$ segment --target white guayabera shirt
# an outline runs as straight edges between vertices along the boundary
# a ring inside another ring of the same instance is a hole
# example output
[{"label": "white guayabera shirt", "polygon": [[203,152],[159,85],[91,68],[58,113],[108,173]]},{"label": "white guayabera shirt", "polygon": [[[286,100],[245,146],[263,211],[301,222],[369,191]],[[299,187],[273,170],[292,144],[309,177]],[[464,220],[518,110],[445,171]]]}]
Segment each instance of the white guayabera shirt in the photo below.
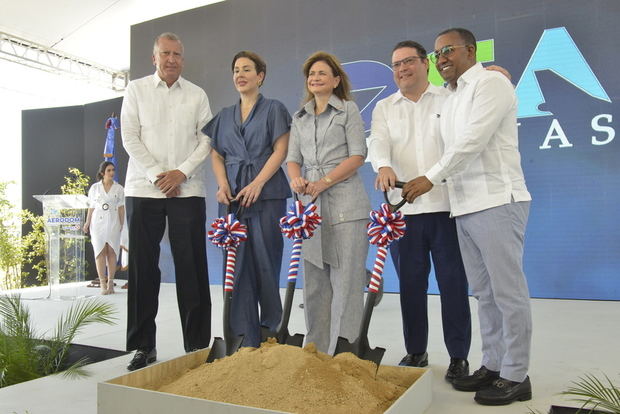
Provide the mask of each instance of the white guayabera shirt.
[{"label": "white guayabera shirt", "polygon": [[[426,90],[416,102],[409,100],[399,91],[378,102],[373,111],[371,133],[369,143],[369,158],[376,173],[382,167],[389,167],[393,169],[399,181],[408,181],[422,175],[439,160],[443,152],[443,142],[440,135],[439,126],[441,109],[449,92],[444,88],[429,84]],[[399,210],[407,215],[450,211],[447,189],[445,185],[437,185],[429,192],[419,197],[412,203],[407,203]],[[401,200],[402,189],[389,190],[390,201],[395,204]]]},{"label": "white guayabera shirt", "polygon": [[445,181],[448,187],[452,216],[459,216],[510,203],[512,201],[528,201],[532,199],[526,187],[518,147],[518,134],[516,121],[517,101],[513,86],[505,76],[497,72],[485,70],[479,62],[469,69],[458,79],[456,88],[447,98],[442,111],[440,124],[441,134],[445,148],[443,156],[425,175],[435,186]]},{"label": "white guayabera shirt", "polygon": [[130,157],[126,177],[125,196],[153,198],[165,198],[165,196],[154,184],[159,173],[170,170],[178,169],[186,175],[187,179],[180,187],[180,197],[205,196],[205,183],[204,164],[210,150],[209,138],[200,130],[212,117],[208,98],[204,90],[181,77],[169,89],[156,73],[129,83],[123,102],[121,114],[121,127],[123,144]]}]

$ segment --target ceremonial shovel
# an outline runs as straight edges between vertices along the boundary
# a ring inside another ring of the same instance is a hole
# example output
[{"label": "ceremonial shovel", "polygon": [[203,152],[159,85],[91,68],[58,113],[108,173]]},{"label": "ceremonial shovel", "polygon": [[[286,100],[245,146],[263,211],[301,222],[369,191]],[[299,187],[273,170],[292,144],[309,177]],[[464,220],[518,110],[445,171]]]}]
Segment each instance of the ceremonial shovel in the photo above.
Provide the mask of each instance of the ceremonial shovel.
[{"label": "ceremonial shovel", "polygon": [[231,212],[231,208],[229,204],[227,216],[216,219],[211,226],[214,229],[209,231],[208,238],[217,246],[227,250],[224,289],[223,318],[223,334],[224,338],[216,337],[211,348],[206,362],[209,363],[221,358],[232,355],[238,350],[244,338],[243,335],[234,335],[230,326],[230,314],[234,284],[234,275],[236,259],[236,253],[239,243],[247,240],[247,227],[239,222],[237,216],[241,216],[243,208],[240,204],[236,214]]},{"label": "ceremonial shovel", "polygon": [[281,218],[280,223],[282,233],[288,237],[293,239],[293,245],[290,262],[288,276],[288,281],[281,321],[277,329],[274,331],[265,326],[261,326],[261,334],[263,342],[272,337],[276,339],[278,343],[291,345],[301,347],[303,343],[304,335],[300,334],[290,335],[288,330],[288,326],[299,266],[302,244],[302,240],[312,237],[314,231],[321,222],[321,217],[315,212],[317,207],[314,203],[317,199],[313,199],[305,208],[295,193],[295,199],[291,205],[287,215]]},{"label": "ceremonial shovel", "polygon": [[[383,193],[387,203],[382,203],[380,210],[375,210],[370,213],[371,221],[368,225],[368,234],[370,243],[378,246],[377,254],[372,272],[372,277],[368,287],[368,293],[365,305],[359,334],[356,340],[352,343],[342,336],[338,338],[334,355],[345,352],[350,352],[362,359],[372,361],[379,366],[386,348],[370,348],[368,337],[369,325],[378,292],[382,282],[383,269],[387,255],[387,248],[391,242],[398,239],[404,235],[405,225],[402,215],[398,210],[406,203],[405,198],[395,205],[390,204],[386,191]],[[395,186],[401,189],[404,183],[397,181]]]}]

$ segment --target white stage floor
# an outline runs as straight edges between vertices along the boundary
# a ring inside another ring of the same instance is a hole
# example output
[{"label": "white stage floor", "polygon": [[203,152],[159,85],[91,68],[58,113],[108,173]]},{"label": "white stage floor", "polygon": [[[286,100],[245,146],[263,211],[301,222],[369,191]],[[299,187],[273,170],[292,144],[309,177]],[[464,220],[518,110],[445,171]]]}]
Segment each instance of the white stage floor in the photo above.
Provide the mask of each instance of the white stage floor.
[{"label": "white stage floor", "polygon": [[[520,402],[501,408],[480,406],[473,401],[473,393],[456,392],[443,378],[449,362],[442,337],[439,296],[429,296],[429,361],[433,374],[433,403],[426,413],[431,414],[505,413],[524,414],[531,408],[546,413],[551,404],[568,405],[559,394],[574,380],[585,373],[600,374],[604,371],[615,383],[620,383],[620,302],[612,302],[533,299],[532,304],[534,327],[533,348],[530,375],[533,386],[533,400],[526,402]],[[22,414],[93,414],[97,412],[96,383],[126,374],[126,365],[132,356],[128,355],[87,366],[92,376],[83,379],[67,380],[60,376],[54,376],[0,389],[0,413]],[[397,294],[385,294],[382,303],[375,309],[371,323],[369,337],[371,347],[381,346],[387,349],[383,360],[383,364],[396,365],[405,353],[402,337],[399,298]],[[164,361],[184,354],[174,285],[165,283],[161,288],[159,313],[157,319],[158,361]],[[126,322],[126,291],[117,290],[118,294],[102,297],[118,309],[118,320],[115,326],[90,326],[77,337],[76,343],[115,349],[124,351]],[[58,317],[73,302],[35,299],[26,301],[39,332],[52,331]],[[473,324],[472,345],[469,359],[472,370],[479,367],[481,357],[476,301],[471,299]],[[212,286],[213,314],[213,336],[221,336],[222,286]],[[301,299],[301,290],[297,290],[289,327],[290,333],[305,333],[303,311],[297,306]],[[47,290],[37,288],[22,291],[23,298],[39,298],[47,295]],[[97,294],[99,289],[79,287],[81,294]]]}]

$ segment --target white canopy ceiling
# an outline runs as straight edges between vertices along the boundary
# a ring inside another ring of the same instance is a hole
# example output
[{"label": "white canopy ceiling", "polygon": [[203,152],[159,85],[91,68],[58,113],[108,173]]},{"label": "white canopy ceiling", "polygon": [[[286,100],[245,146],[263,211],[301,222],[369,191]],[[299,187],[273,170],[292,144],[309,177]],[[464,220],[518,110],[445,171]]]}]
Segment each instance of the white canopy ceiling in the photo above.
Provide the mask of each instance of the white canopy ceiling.
[{"label": "white canopy ceiling", "polygon": [[131,25],[163,16],[217,2],[222,0],[176,0],[172,1],[124,0],[0,0],[0,30],[62,51],[119,70],[127,70],[129,66],[129,42]]},{"label": "white canopy ceiling", "polygon": [[[177,0],[171,1],[149,0],[0,0],[0,30],[86,60],[118,70],[128,70],[130,59],[130,26],[148,20],[217,2],[223,0]],[[77,84],[73,80],[59,79],[59,75],[48,74],[0,59],[0,92],[4,97],[20,95],[20,101],[31,101],[33,97],[44,105],[50,105],[47,101],[52,98],[53,103],[61,105],[111,98],[120,94],[92,85]],[[67,104],[65,99],[58,101],[67,90],[73,90],[78,95]]]}]

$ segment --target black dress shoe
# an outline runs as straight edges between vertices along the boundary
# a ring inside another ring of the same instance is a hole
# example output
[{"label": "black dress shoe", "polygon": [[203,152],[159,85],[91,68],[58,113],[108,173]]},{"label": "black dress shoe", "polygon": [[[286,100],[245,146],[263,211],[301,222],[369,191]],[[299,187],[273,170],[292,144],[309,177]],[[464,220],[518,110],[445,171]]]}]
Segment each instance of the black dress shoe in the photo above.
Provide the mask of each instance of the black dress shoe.
[{"label": "black dress shoe", "polygon": [[427,352],[419,354],[408,354],[400,360],[399,366],[422,367],[428,366],[428,356]]},{"label": "black dress shoe", "polygon": [[127,367],[128,370],[131,371],[146,367],[147,365],[156,361],[157,352],[155,348],[150,349],[138,349],[134,355],[133,359],[130,362]]},{"label": "black dress shoe", "polygon": [[471,392],[480,390],[489,386],[496,380],[499,379],[499,372],[488,370],[484,365],[481,368],[477,370],[471,375],[453,379],[452,384],[454,388],[460,391],[466,391]]},{"label": "black dress shoe", "polygon": [[500,378],[494,381],[491,386],[477,391],[475,395],[474,400],[480,404],[485,405],[506,405],[516,401],[529,401],[532,397],[532,392],[530,380],[528,375],[523,382],[516,382]]},{"label": "black dress shoe", "polygon": [[451,358],[451,362],[445,374],[445,378],[448,382],[452,382],[456,379],[465,377],[469,375],[469,364],[467,360],[462,358]]}]

